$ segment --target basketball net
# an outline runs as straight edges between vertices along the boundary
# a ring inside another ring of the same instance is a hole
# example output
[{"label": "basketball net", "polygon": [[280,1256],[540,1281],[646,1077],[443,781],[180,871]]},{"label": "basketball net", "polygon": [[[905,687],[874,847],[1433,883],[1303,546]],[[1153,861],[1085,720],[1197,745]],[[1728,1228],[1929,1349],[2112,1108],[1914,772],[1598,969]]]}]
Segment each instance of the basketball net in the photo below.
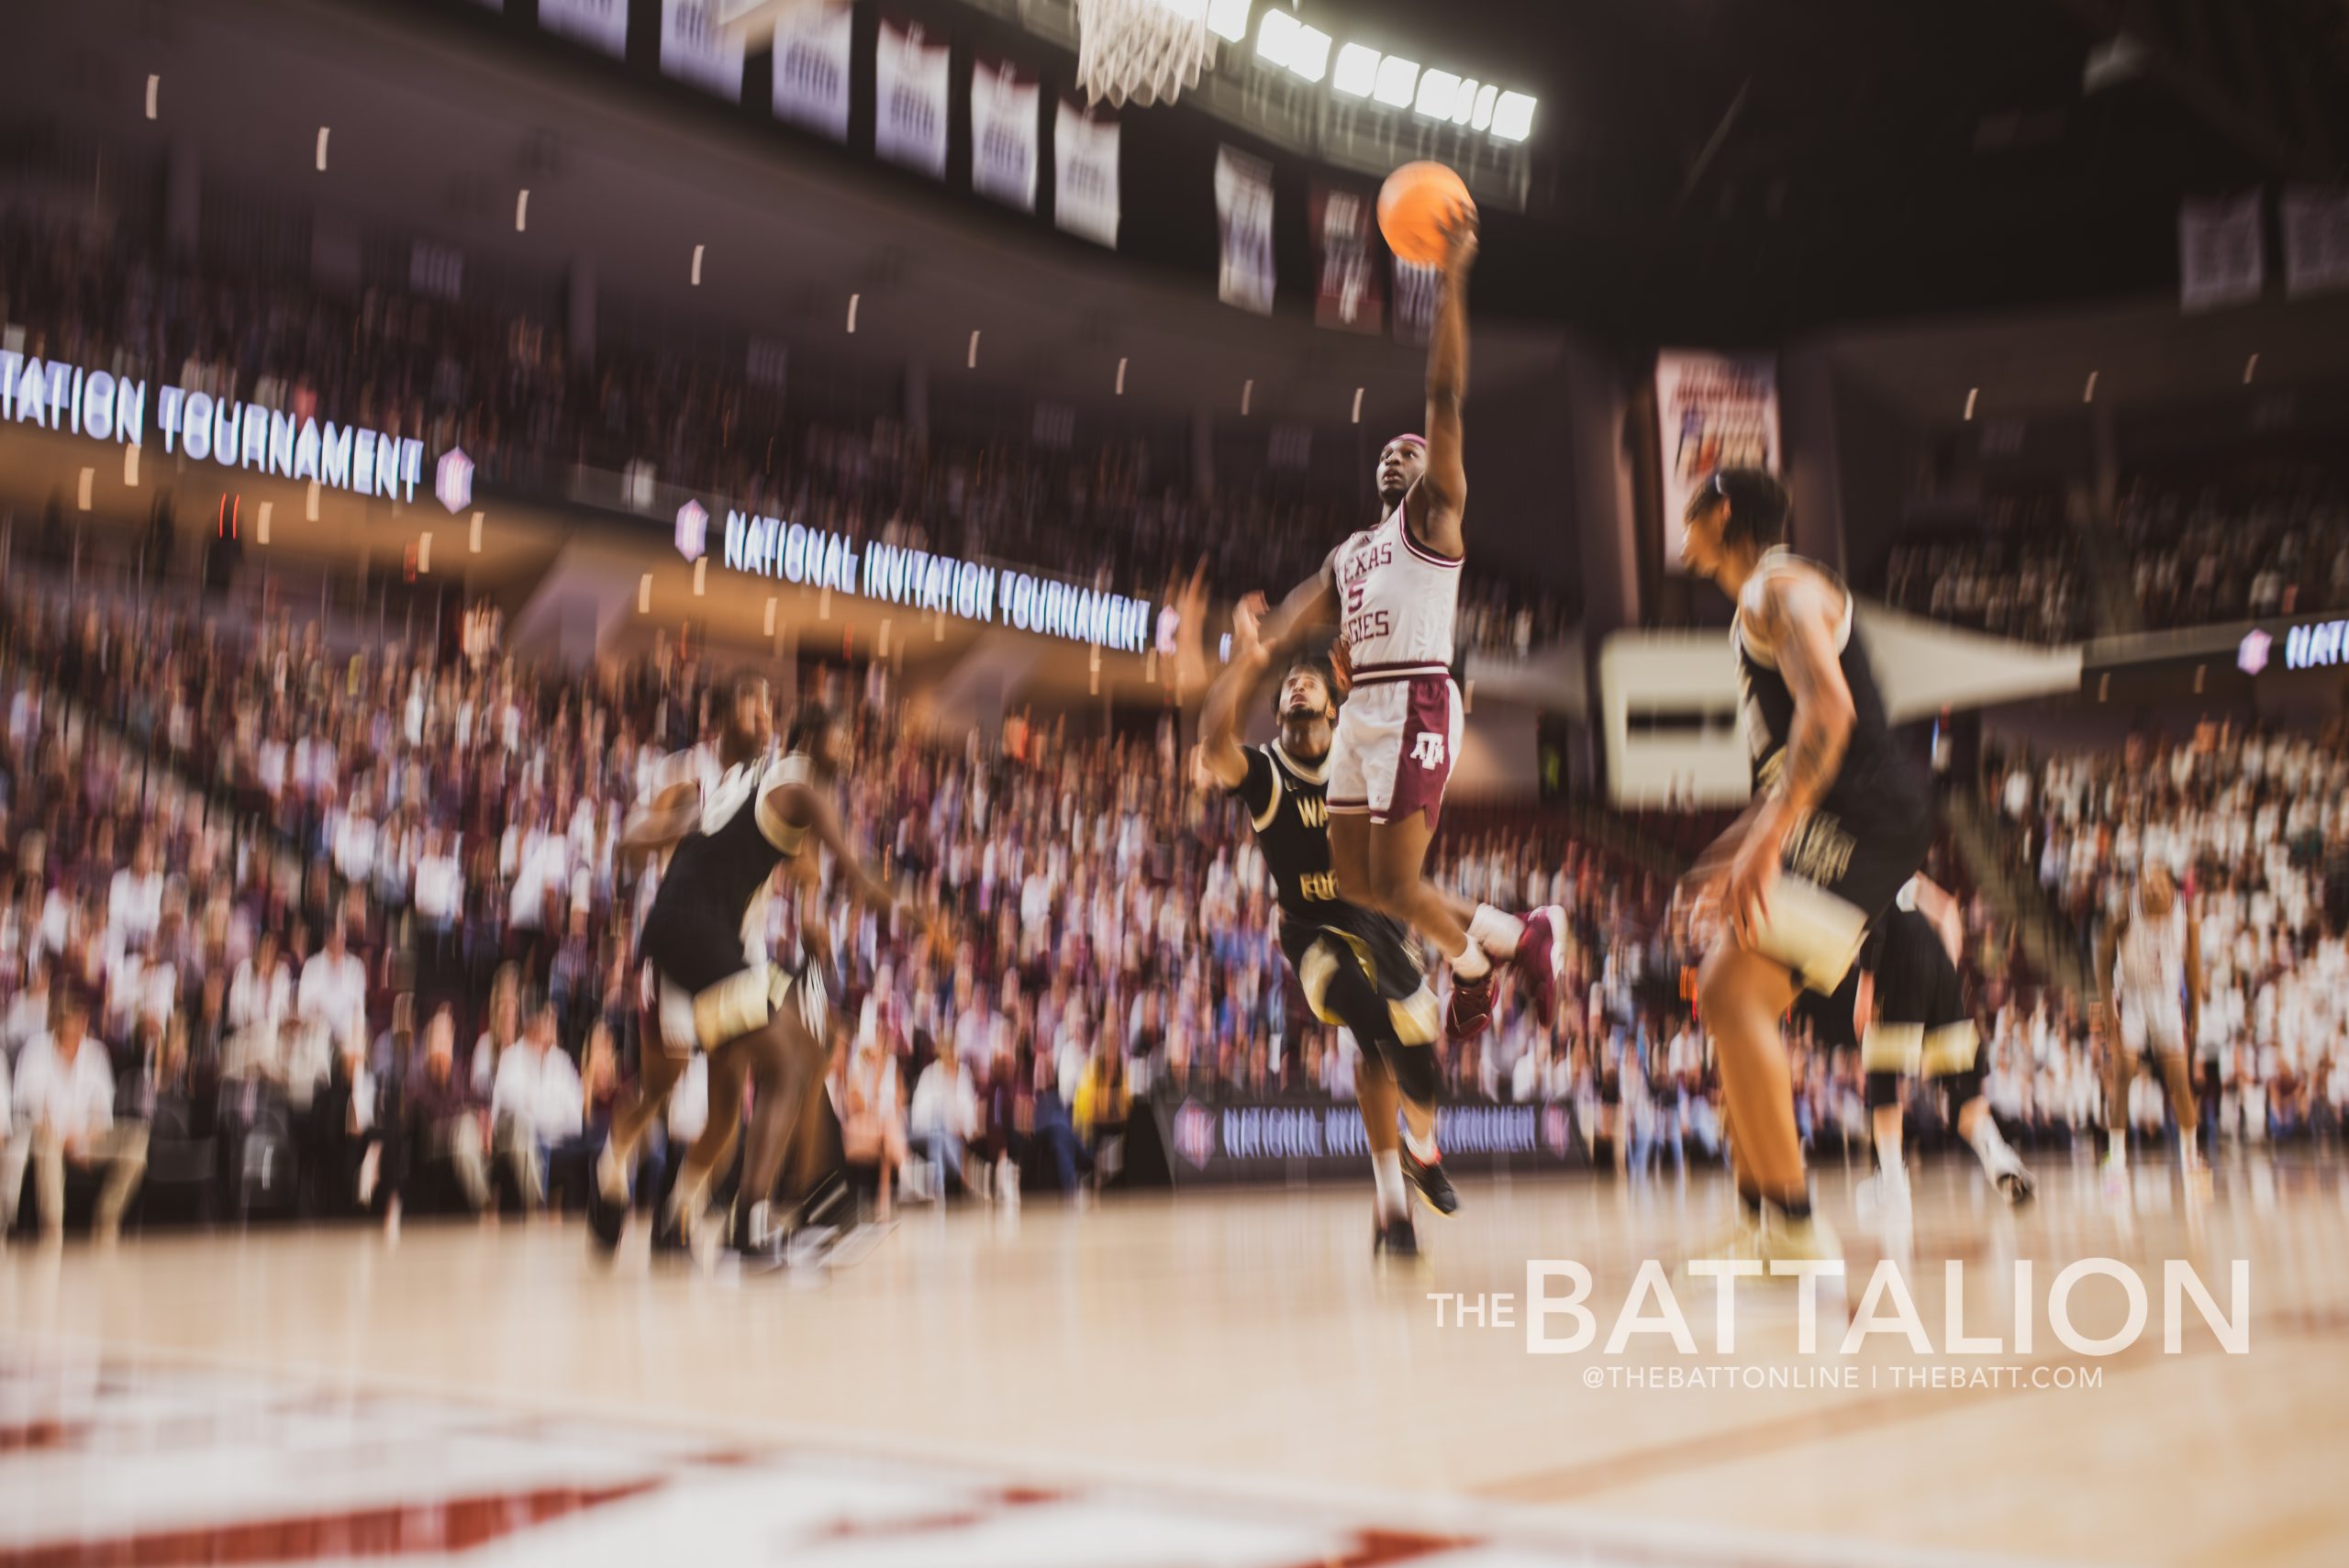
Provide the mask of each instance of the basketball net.
[{"label": "basketball net", "polygon": [[786,13],[812,5],[816,0],[716,0],[717,26],[722,35],[749,48],[763,46],[776,24]]},{"label": "basketball net", "polygon": [[1114,106],[1174,101],[1185,88],[1194,85],[1213,57],[1214,42],[1207,25],[1207,0],[1076,0],[1080,33],[1077,82],[1092,103],[1106,98]]}]

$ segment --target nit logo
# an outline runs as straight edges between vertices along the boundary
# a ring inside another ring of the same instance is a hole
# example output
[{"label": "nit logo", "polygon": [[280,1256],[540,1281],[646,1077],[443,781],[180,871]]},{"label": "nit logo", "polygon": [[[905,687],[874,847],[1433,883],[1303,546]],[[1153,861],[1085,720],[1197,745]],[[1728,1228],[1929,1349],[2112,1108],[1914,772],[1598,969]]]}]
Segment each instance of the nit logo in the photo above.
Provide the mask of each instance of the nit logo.
[{"label": "nit logo", "polygon": [[2247,674],[2257,675],[2267,666],[2273,643],[2271,635],[2254,628],[2244,636],[2239,647],[2237,662],[2240,669]]},{"label": "nit logo", "polygon": [[439,462],[436,472],[435,495],[452,516],[469,507],[472,502],[474,464],[461,449],[451,448]]},{"label": "nit logo", "polygon": [[676,513],[674,539],[675,546],[681,555],[688,562],[697,561],[706,553],[708,512],[697,502],[689,500]]},{"label": "nit logo", "polygon": [[1173,1131],[1173,1143],[1177,1152],[1196,1168],[1204,1171],[1214,1152],[1214,1122],[1212,1113],[1187,1099],[1175,1115]]}]

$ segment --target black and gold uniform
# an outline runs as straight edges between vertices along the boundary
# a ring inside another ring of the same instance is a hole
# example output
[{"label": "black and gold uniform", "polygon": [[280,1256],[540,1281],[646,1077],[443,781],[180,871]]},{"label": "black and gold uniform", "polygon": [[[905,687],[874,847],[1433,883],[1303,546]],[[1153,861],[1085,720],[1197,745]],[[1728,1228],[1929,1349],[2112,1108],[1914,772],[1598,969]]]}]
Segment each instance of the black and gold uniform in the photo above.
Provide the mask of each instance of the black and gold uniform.
[{"label": "black and gold uniform", "polygon": [[763,1026],[796,986],[818,1034],[824,1004],[819,976],[790,973],[767,962],[762,936],[753,932],[774,869],[799,853],[807,829],[784,820],[771,797],[774,790],[812,779],[811,759],[797,752],[735,765],[706,791],[698,826],[676,845],[639,937],[640,955],[651,968],[662,1039],[668,1050],[714,1049]]},{"label": "black and gold uniform", "polygon": [[[1247,773],[1232,793],[1246,806],[1275,887],[1281,914],[1279,939],[1317,1018],[1353,1029],[1363,1049],[1381,1051],[1406,1093],[1423,1100],[1431,1095],[1432,1052],[1424,1051],[1398,1053],[1393,1048],[1429,1045],[1441,1029],[1439,1011],[1410,933],[1400,921],[1338,897],[1329,845],[1325,765],[1304,763],[1275,742],[1245,748]],[[1386,1016],[1350,1017],[1342,997],[1330,993],[1342,965],[1367,976]]]},{"label": "black and gold uniform", "polygon": [[1839,663],[1852,698],[1855,717],[1836,776],[1820,803],[1788,835],[1756,950],[1787,967],[1813,992],[1836,993],[1855,959],[1868,927],[1921,865],[1931,844],[1931,795],[1923,772],[1900,748],[1891,731],[1870,661],[1855,631],[1854,597],[1828,570],[1775,548],[1767,551],[1742,593],[1731,636],[1738,659],[1742,706],[1756,795],[1777,789],[1793,728],[1795,700],[1771,648],[1756,632],[1754,622],[1770,578],[1802,565],[1817,571],[1842,593],[1843,608],[1835,637]]}]

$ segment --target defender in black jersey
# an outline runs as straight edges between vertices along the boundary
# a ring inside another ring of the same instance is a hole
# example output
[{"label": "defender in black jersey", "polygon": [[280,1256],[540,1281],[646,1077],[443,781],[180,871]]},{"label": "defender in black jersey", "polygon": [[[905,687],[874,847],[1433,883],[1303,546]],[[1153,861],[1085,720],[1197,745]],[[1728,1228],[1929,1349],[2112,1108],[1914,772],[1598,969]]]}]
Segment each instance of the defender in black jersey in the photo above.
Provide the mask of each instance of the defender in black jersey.
[{"label": "defender in black jersey", "polygon": [[[763,1252],[771,1243],[768,1198],[781,1170],[802,1097],[821,1075],[829,1012],[818,970],[792,973],[770,965],[747,929],[777,868],[797,858],[810,837],[832,853],[852,895],[885,911],[898,906],[895,894],[868,870],[846,840],[830,791],[847,740],[834,715],[811,706],[796,718],[782,759],[759,751],[732,766],[704,793],[680,837],[640,937],[640,951],[651,971],[654,1006],[647,1026],[673,1056],[701,1049],[712,1054],[710,1129],[690,1156],[671,1199],[681,1232],[696,1217],[704,1188],[732,1136],[731,1117],[720,1117],[721,1084],[739,1085],[746,1074],[759,1090],[732,1229],[732,1243],[744,1252]],[[736,682],[735,706],[766,711],[766,683],[754,677]],[[604,1222],[598,1204],[598,1240],[618,1229]],[[611,1166],[599,1167],[599,1191]]]},{"label": "defender in black jersey", "polygon": [[1954,961],[1964,934],[1962,914],[1952,895],[1920,873],[1906,884],[1870,931],[1858,962],[1858,987],[1853,1004],[1880,1173],[1864,1192],[1864,1208],[1874,1211],[1887,1230],[1904,1233],[1909,1211],[1898,1088],[1901,1077],[1921,1075],[1943,1093],[1950,1122],[1976,1152],[1987,1178],[2009,1204],[2021,1204],[2032,1195],[2032,1175],[2002,1139],[1984,1097],[1977,1029]]},{"label": "defender in black jersey", "polygon": [[1840,1247],[1827,1225],[1812,1217],[1780,1021],[1802,988],[1832,995],[1854,961],[1868,926],[1921,864],[1931,840],[1930,794],[1922,773],[1893,741],[1871,665],[1854,627],[1854,599],[1832,572],[1786,550],[1788,495],[1774,476],[1759,469],[1722,469],[1709,477],[1688,504],[1682,558],[1691,570],[1711,578],[1737,606],[1733,638],[1756,801],[1686,879],[1726,922],[1700,972],[1701,1013],[1715,1035],[1748,1223],[1739,1243],[1767,1260],[1839,1257]]},{"label": "defender in black jersey", "polygon": [[[1319,660],[1299,659],[1289,664],[1274,701],[1279,735],[1266,745],[1241,744],[1238,710],[1270,668],[1270,656],[1247,617],[1237,617],[1230,663],[1208,692],[1201,719],[1200,763],[1206,773],[1246,806],[1275,887],[1280,917],[1279,940],[1317,1018],[1351,1030],[1363,1055],[1356,1085],[1378,1191],[1374,1251],[1413,1258],[1419,1251],[1407,1194],[1413,1188],[1440,1214],[1455,1212],[1459,1200],[1441,1165],[1434,1101],[1440,1081],[1433,1043],[1442,1028],[1442,1016],[1408,928],[1401,921],[1340,898],[1331,866],[1326,772],[1337,709],[1330,673]],[[1180,607],[1178,670],[1203,669],[1200,627],[1205,606],[1202,581],[1195,576]],[[1408,1131],[1397,1132],[1398,1109]]]},{"label": "defender in black jersey", "polygon": [[[729,684],[710,736],[700,745],[661,761],[645,797],[630,811],[617,849],[623,862],[658,860],[665,872],[679,846],[700,827],[704,807],[730,780],[739,781],[768,756],[774,740],[768,682],[746,672]],[[642,951],[640,930],[640,1012],[637,1082],[617,1106],[587,1197],[592,1239],[607,1250],[618,1247],[624,1229],[636,1158],[643,1136],[662,1114],[695,1051],[689,1029],[669,1040],[661,1027],[659,985],[653,965]],[[729,1156],[739,1126],[741,1080],[738,1060],[731,1073],[718,1073],[711,1085],[714,1110],[672,1189],[702,1190],[717,1166]],[[655,1250],[683,1250],[684,1237],[674,1205],[656,1227]],[[714,952],[739,951],[744,967],[765,961],[764,950],[745,932],[733,944],[717,944]]]}]

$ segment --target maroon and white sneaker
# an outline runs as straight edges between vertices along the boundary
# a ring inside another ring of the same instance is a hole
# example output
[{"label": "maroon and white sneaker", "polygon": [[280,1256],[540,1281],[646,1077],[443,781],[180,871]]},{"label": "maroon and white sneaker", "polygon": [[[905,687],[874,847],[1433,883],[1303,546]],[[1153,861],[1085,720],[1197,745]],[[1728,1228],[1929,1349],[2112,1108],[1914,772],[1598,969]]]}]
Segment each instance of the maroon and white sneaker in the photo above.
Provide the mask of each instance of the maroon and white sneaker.
[{"label": "maroon and white sneaker", "polygon": [[1554,1023],[1565,955],[1566,922],[1562,906],[1553,905],[1537,908],[1523,917],[1523,931],[1511,962],[1524,995],[1531,1001],[1542,1028],[1550,1029]]},{"label": "maroon and white sneaker", "polygon": [[1475,1039],[1490,1027],[1494,990],[1494,973],[1490,970],[1474,981],[1463,981],[1455,975],[1444,1027],[1446,1040],[1456,1047]]}]

